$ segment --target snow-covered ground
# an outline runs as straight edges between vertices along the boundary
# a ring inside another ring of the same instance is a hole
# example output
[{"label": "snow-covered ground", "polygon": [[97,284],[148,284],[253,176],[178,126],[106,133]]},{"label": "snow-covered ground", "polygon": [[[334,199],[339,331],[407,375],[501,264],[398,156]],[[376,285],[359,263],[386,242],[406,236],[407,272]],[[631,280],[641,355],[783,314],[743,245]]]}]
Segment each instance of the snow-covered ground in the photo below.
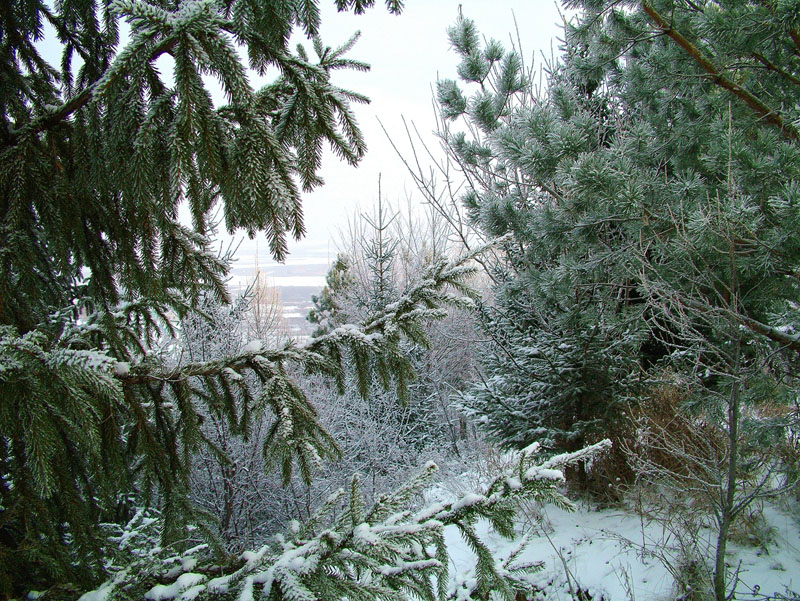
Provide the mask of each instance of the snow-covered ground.
[{"label": "snow-covered ground", "polygon": [[[674,601],[681,597],[674,580],[684,557],[677,548],[690,549],[691,557],[712,557],[715,534],[711,527],[685,527],[686,523],[709,523],[700,509],[690,510],[688,500],[669,497],[678,503],[668,515],[675,525],[677,515],[685,519],[683,528],[665,525],[665,520],[647,519],[623,504],[611,509],[597,509],[585,502],[577,503],[574,511],[530,503],[521,508],[517,540],[508,540],[493,532],[486,521],[477,524],[477,533],[496,558],[499,571],[524,564],[540,563],[542,569],[525,577],[537,601]],[[795,501],[764,504],[749,518],[758,541],[747,545],[741,529],[729,544],[727,562],[737,581],[735,601],[800,601],[800,522]],[[136,598],[156,601],[174,599],[189,601],[204,591],[227,591],[228,582],[244,578],[244,588],[235,594],[241,600],[252,599],[253,582],[271,582],[272,565],[293,565],[291,571],[301,571],[322,548],[311,539],[296,547],[287,547],[277,563],[256,565],[269,547],[265,546],[257,553],[247,552],[241,557],[248,563],[238,571],[207,582],[205,575],[191,573],[196,563],[193,553],[206,548],[204,544],[182,554],[180,566],[164,573],[164,584],[157,584]],[[483,482],[489,474],[506,471],[495,460],[492,464],[478,463],[476,468],[456,475],[452,472],[424,492],[423,504],[432,508],[454,503],[448,511],[488,499],[468,491],[484,489]],[[476,556],[455,526],[447,526],[444,533],[450,564],[449,598],[455,601],[471,601],[476,582]],[[424,523],[441,508],[418,513],[406,512],[387,517],[383,525],[373,526],[364,523],[355,527],[355,537],[374,536],[379,529],[403,528],[404,519],[425,514]],[[85,594],[80,601],[108,601],[117,583],[122,584],[129,577],[125,569],[96,590]],[[552,479],[548,463],[529,468],[525,473]],[[148,528],[152,522],[131,520],[130,532]],[[120,536],[120,550],[133,535]],[[310,554],[297,564],[300,551]],[[517,555],[522,540],[526,543],[523,551]],[[509,566],[507,558],[517,557]],[[501,464],[510,457],[499,457]]]},{"label": "snow-covered ground", "polygon": [[[665,601],[675,599],[674,580],[665,561],[669,556],[667,545],[673,537],[657,521],[645,522],[635,512],[622,509],[595,510],[585,505],[578,505],[576,511],[570,512],[553,507],[538,508],[542,524],[522,526],[528,533],[529,541],[520,561],[543,561],[543,568],[531,576],[531,584],[541,592],[539,598],[547,600],[571,600],[570,590],[581,589],[593,600],[631,601],[642,600]],[[765,547],[745,547],[734,544],[729,546],[728,562],[734,570],[739,565],[739,582],[736,599],[742,600],[775,598],[796,599],[789,591],[800,591],[800,530],[797,519],[778,507],[769,505],[763,511],[767,524],[772,530],[771,541]],[[446,531],[455,589],[465,591],[474,576],[475,558],[454,527]],[[480,530],[482,537],[501,560],[518,545],[490,531],[486,523]],[[710,538],[710,529],[696,533],[698,537]]]}]

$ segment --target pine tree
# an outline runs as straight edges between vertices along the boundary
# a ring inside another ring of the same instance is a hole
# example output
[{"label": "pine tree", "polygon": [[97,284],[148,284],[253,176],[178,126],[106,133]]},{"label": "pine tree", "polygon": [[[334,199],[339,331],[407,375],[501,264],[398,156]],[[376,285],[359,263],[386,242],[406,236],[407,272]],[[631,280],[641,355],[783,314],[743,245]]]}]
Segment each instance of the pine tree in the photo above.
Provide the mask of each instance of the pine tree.
[{"label": "pine tree", "polygon": [[[204,443],[200,406],[226,419],[234,432],[246,434],[252,421],[266,412],[276,416],[263,451],[287,478],[295,466],[307,478],[318,458],[337,453],[335,443],[319,425],[314,410],[289,373],[288,362],[344,380],[344,350],[362,357],[376,355],[385,369],[408,369],[398,344],[404,335],[416,335],[419,321],[436,315],[444,287],[460,284],[469,268],[437,262],[392,310],[381,312],[371,321],[331,331],[305,345],[268,348],[253,343],[232,354],[208,361],[175,360],[160,344],[174,333],[174,319],[194,314],[204,295],[229,300],[224,284],[228,264],[212,251],[210,218],[218,209],[228,231],[266,232],[273,258],[285,258],[287,235],[298,239],[304,232],[300,193],[322,184],[318,172],[324,143],[350,164],[357,164],[366,148],[350,107],[367,98],[334,85],[330,76],[338,69],[366,70],[368,65],[345,57],[357,37],[334,49],[319,40],[318,2],[177,0],[149,2],[139,0],[42,2],[17,0],[0,7],[0,108],[0,396],[0,595],[15,595],[25,587],[95,580],[104,573],[104,532],[99,524],[129,519],[134,504],[150,501],[163,509],[163,544],[184,539],[187,515],[204,524],[189,500],[188,468],[193,452]],[[41,40],[51,32],[61,46],[61,64],[52,66],[41,56]],[[315,59],[301,46],[292,53],[288,40],[296,28],[309,37]],[[361,12],[375,4],[372,0],[336,0],[337,9]],[[249,85],[246,68],[276,77],[259,90]],[[217,78],[225,99],[216,103],[203,77]],[[160,58],[173,60],[172,79],[161,74]],[[177,220],[181,203],[190,208],[191,226]],[[387,0],[388,10],[399,14],[402,2]],[[247,383],[253,379],[261,384],[259,395]],[[240,60],[239,47],[247,49],[246,65]]]},{"label": "pine tree", "polygon": [[345,254],[339,253],[326,274],[326,283],[319,295],[312,296],[313,306],[307,318],[310,323],[317,325],[314,335],[320,335],[326,333],[336,325],[340,325],[348,321],[344,312],[343,301],[349,291],[355,283],[351,270],[349,257]]},{"label": "pine tree", "polygon": [[712,561],[715,599],[728,599],[725,547],[731,525],[751,501],[770,487],[755,474],[770,474],[775,462],[759,451],[783,437],[785,425],[759,416],[760,403],[783,403],[797,394],[798,273],[797,185],[800,162],[797,122],[800,41],[796,5],[766,2],[661,2],[568,2],[580,15],[566,27],[564,53],[549,72],[547,93],[537,97],[513,58],[489,43],[481,46],[475,25],[464,19],[450,33],[453,45],[463,58],[458,75],[476,90],[468,98],[455,81],[441,82],[437,93],[447,119],[466,118],[475,135],[446,131],[450,150],[472,184],[464,199],[479,227],[495,236],[505,235],[506,257],[496,306],[486,310],[496,338],[493,353],[486,358],[488,377],[471,404],[496,435],[518,445],[526,435],[548,441],[583,436],[592,419],[609,429],[625,406],[642,398],[668,374],[679,381],[689,409],[725,436],[725,464],[709,492],[718,531],[716,556]]},{"label": "pine tree", "polygon": [[[482,351],[483,379],[462,402],[466,410],[476,416],[490,435],[503,445],[519,448],[537,440],[552,451],[574,450],[617,429],[622,410],[635,395],[640,371],[638,353],[646,334],[641,305],[633,301],[636,293],[626,269],[628,262],[618,242],[623,236],[617,219],[609,216],[607,204],[589,202],[581,193],[562,193],[562,179],[572,175],[557,170],[559,158],[585,156],[602,149],[614,132],[612,99],[600,94],[587,94],[580,83],[567,78],[563,67],[553,70],[548,93],[539,96],[518,52],[506,50],[495,40],[482,44],[475,23],[464,17],[449,32],[451,43],[463,61],[457,69],[463,84],[475,90],[469,98],[455,80],[439,81],[437,93],[446,128],[443,132],[451,157],[466,175],[468,188],[461,198],[475,226],[486,236],[497,239],[505,261],[493,267],[494,298],[481,307],[482,330],[491,341]],[[464,120],[469,129],[447,123]]]}]

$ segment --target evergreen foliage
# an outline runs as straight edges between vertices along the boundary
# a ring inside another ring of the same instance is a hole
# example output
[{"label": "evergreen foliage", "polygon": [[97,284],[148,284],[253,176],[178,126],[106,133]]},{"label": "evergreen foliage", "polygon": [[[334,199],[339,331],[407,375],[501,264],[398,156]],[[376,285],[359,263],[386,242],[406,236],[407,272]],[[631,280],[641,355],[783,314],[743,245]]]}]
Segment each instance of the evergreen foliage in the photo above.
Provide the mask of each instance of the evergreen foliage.
[{"label": "evergreen foliage", "polygon": [[341,317],[343,311],[342,300],[355,282],[350,271],[350,261],[347,255],[339,253],[326,274],[326,283],[319,295],[312,296],[313,306],[307,318],[310,323],[318,325],[313,335],[317,336],[328,332],[336,321],[340,324],[344,322]]},{"label": "evergreen foliage", "polygon": [[731,524],[759,494],[773,494],[768,480],[778,461],[758,451],[769,440],[785,438],[788,421],[764,417],[760,407],[771,404],[788,408],[797,394],[799,236],[797,216],[800,145],[798,141],[800,46],[796,3],[675,1],[599,2],[567,2],[580,13],[566,28],[562,59],[549,68],[547,93],[538,97],[514,53],[499,54],[493,42],[481,44],[474,25],[462,18],[450,32],[452,44],[463,60],[457,73],[473,91],[467,96],[454,81],[441,82],[437,92],[443,116],[451,122],[464,118],[470,135],[450,124],[444,133],[449,150],[466,174],[469,188],[462,198],[476,224],[487,234],[503,237],[506,261],[498,267],[497,301],[482,312],[494,344],[484,361],[487,377],[466,402],[500,441],[516,446],[535,438],[556,449],[584,444],[602,432],[614,432],[626,409],[660,386],[678,386],[696,423],[708,422],[722,435],[724,466],[715,465],[713,482],[702,481],[717,527],[713,596],[720,601],[728,597],[725,551]]},{"label": "evergreen foliage", "polygon": [[607,205],[591,202],[578,190],[562,192],[563,179],[577,177],[570,169],[556,170],[561,156],[590,158],[611,131],[607,123],[598,131],[599,116],[611,109],[609,99],[588,97],[559,68],[553,72],[548,96],[538,97],[520,56],[494,41],[481,45],[475,25],[464,18],[448,31],[452,45],[463,59],[458,74],[476,90],[469,98],[454,80],[444,80],[437,87],[442,114],[451,122],[463,118],[471,135],[453,125],[443,132],[449,151],[467,176],[469,185],[462,199],[474,224],[490,237],[498,237],[506,261],[492,274],[496,285],[493,301],[481,307],[483,330],[493,341],[483,351],[484,379],[464,401],[465,408],[480,419],[488,433],[502,444],[519,447],[538,441],[551,450],[573,450],[616,429],[621,410],[635,394],[639,369],[638,352],[646,335],[641,306],[630,301],[635,291],[625,268],[631,263],[617,243],[621,235],[615,217],[609,217]]},{"label": "evergreen foliage", "polygon": [[[248,420],[247,429],[243,434],[222,406],[241,407],[243,398],[238,386],[223,388],[213,385],[209,389],[201,378],[194,382],[210,402],[198,404],[198,418],[202,435],[207,443],[193,451],[190,463],[190,497],[195,508],[218,518],[212,528],[226,551],[241,551],[261,540],[273,529],[270,503],[258,503],[256,499],[264,499],[263,491],[280,488],[280,479],[267,467],[269,456],[264,457],[264,439],[274,420],[269,412],[259,414]],[[179,323],[180,337],[169,344],[172,364],[180,363],[181,357],[198,362],[223,359],[240,354],[248,343],[248,338],[264,341],[263,347],[277,347],[277,340],[266,328],[260,328],[257,336],[249,332],[256,319],[251,319],[261,307],[253,306],[259,301],[257,285],[261,283],[256,279],[254,285],[230,304],[223,304],[213,298],[204,298],[196,311],[183,318]],[[227,379],[242,380],[255,398],[264,395],[263,386],[252,372],[230,370]]]},{"label": "evergreen foliage", "polygon": [[[282,481],[266,467],[275,460],[265,443],[275,424],[274,412],[259,413],[251,420],[245,436],[237,435],[226,413],[200,406],[201,430],[212,444],[193,453],[191,485],[192,498],[198,506],[219,517],[218,530],[228,551],[236,553],[261,543],[266,536],[284,528],[289,519],[304,521],[323,499],[357,472],[362,475],[364,497],[370,503],[402,482],[432,456],[438,461],[444,439],[441,418],[428,398],[429,388],[421,385],[429,378],[418,358],[422,351],[408,352],[414,345],[400,341],[401,352],[409,356],[415,379],[407,394],[408,403],[400,403],[395,385],[389,390],[378,381],[371,382],[368,397],[360,397],[357,388],[357,375],[349,368],[344,376],[345,392],[336,389],[335,381],[324,373],[300,376],[304,364],[287,363],[287,371],[317,410],[317,422],[335,439],[339,452],[335,458],[321,456],[311,481],[308,473],[292,474],[289,481]],[[256,300],[254,288],[230,305],[221,305],[213,299],[207,299],[196,313],[180,321],[181,336],[173,353],[193,361],[206,361],[240,355],[248,343],[243,330],[251,331],[249,315]],[[323,332],[318,332],[312,340],[366,316],[365,311],[341,313],[337,311]],[[238,374],[256,398],[264,394],[263,386],[253,374],[247,371]],[[201,380],[197,384],[209,398],[211,407],[222,391],[205,389]],[[233,406],[242,405],[242,394],[232,387]],[[337,295],[328,297],[340,308],[350,299]],[[392,299],[399,300],[405,290],[392,284]],[[259,340],[280,340],[265,330],[259,330]],[[343,363],[348,366],[351,352],[346,346],[343,350]],[[263,345],[276,348],[276,342]],[[338,273],[336,264],[331,273]],[[426,333],[432,329],[426,324]]]},{"label": "evergreen foliage", "polygon": [[[318,37],[318,2],[176,0],[149,2],[138,0],[47,2],[15,0],[0,8],[0,266],[0,597],[59,582],[92,582],[103,575],[104,524],[129,520],[134,503],[149,501],[162,507],[164,544],[184,539],[187,515],[200,525],[206,521],[189,503],[188,469],[193,452],[208,443],[201,427],[205,411],[227,421],[235,434],[247,436],[253,421],[270,412],[276,417],[263,453],[288,477],[295,465],[306,478],[319,458],[336,454],[336,444],[318,423],[314,410],[286,368],[291,363],[344,380],[342,358],[345,348],[361,359],[358,369],[371,365],[364,358],[377,354],[376,368],[359,374],[362,381],[397,370],[401,387],[411,373],[398,345],[404,335],[418,336],[418,321],[440,314],[441,288],[459,283],[468,268],[438,263],[396,305],[362,324],[336,329],[305,344],[266,349],[254,342],[237,352],[205,361],[176,360],[161,343],[175,335],[174,319],[197,314],[198,303],[209,295],[226,302],[226,261],[211,252],[211,218],[218,210],[228,231],[266,232],[273,258],[285,258],[287,235],[298,239],[304,231],[300,192],[322,184],[318,172],[324,143],[350,164],[357,164],[366,148],[350,107],[367,98],[332,84],[331,74],[338,69],[366,70],[368,65],[345,57],[357,37],[336,48],[325,47]],[[60,64],[51,66],[42,55],[43,39],[52,37],[61,44]],[[297,27],[310,39],[315,59],[301,46],[292,53],[288,38]],[[247,67],[275,79],[258,90],[248,82]],[[225,100],[217,104],[204,80],[208,76],[218,79]],[[338,9],[362,12],[374,1],[337,2]],[[189,207],[191,226],[177,220],[180,205]],[[402,2],[388,1],[388,10],[400,13]],[[120,35],[125,21],[130,35]]]},{"label": "evergreen foliage", "polygon": [[397,254],[399,240],[391,238],[390,229],[393,221],[397,218],[397,214],[391,216],[387,215],[388,209],[384,203],[379,191],[377,210],[374,221],[365,215],[364,219],[372,230],[373,234],[369,239],[364,249],[364,259],[369,270],[369,276],[370,288],[367,306],[371,309],[384,306],[394,301],[394,279],[393,270]]},{"label": "evergreen foliage", "polygon": [[[515,446],[539,439],[554,448],[568,448],[614,428],[625,407],[639,399],[666,368],[679,372],[698,399],[722,399],[722,413],[732,388],[752,377],[752,400],[781,397],[783,386],[795,387],[791,375],[797,349],[797,236],[795,210],[799,158],[796,128],[798,99],[796,12],[770,3],[665,2],[570,2],[568,7],[581,9],[576,21],[566,26],[562,58],[549,68],[547,92],[538,95],[519,57],[480,40],[474,24],[463,18],[450,30],[451,43],[463,60],[458,71],[471,96],[455,81],[440,82],[437,96],[448,125],[444,133],[449,151],[468,177],[469,188],[462,198],[476,225],[491,236],[503,236],[506,262],[499,268],[496,302],[482,311],[494,344],[485,357],[486,380],[466,402],[496,438]],[[771,394],[759,383],[765,378],[773,383]],[[467,132],[456,128],[460,118],[469,125]]]},{"label": "evergreen foliage", "polygon": [[[230,565],[219,566],[203,544],[177,554],[172,550],[154,548],[153,519],[139,512],[129,524],[111,537],[140,558],[137,563],[118,573],[93,593],[105,599],[143,598],[155,600],[188,599],[235,599],[246,601],[257,598],[274,600],[417,599],[433,601],[461,598],[487,598],[512,600],[530,592],[525,576],[541,567],[538,563],[518,562],[521,547],[499,566],[474,528],[479,520],[486,519],[500,536],[514,537],[513,519],[516,505],[522,501],[550,502],[567,509],[573,506],[558,491],[564,466],[587,459],[608,448],[608,440],[577,453],[562,455],[541,463],[537,462],[537,445],[519,452],[508,473],[499,474],[483,494],[470,493],[451,503],[438,503],[414,510],[411,503],[438,468],[431,463],[417,476],[391,494],[384,495],[367,511],[357,476],[352,479],[348,493],[343,488],[331,495],[305,524],[293,523],[286,533],[255,551],[248,551]],[[451,587],[444,529],[455,528],[476,554],[476,577],[468,591]]]},{"label": "evergreen foliage", "polygon": [[[416,280],[426,264],[441,254],[455,254],[454,244],[445,238],[442,223],[434,218],[427,221],[398,209],[380,198],[372,213],[362,213],[353,217],[340,244],[348,253],[340,253],[328,273],[327,282],[309,315],[309,320],[319,325],[317,332],[323,332],[349,322],[365,319],[383,306],[392,306],[402,298],[404,286]],[[386,391],[386,383],[373,382],[365,404],[355,399],[360,382],[348,381],[343,399],[345,420],[352,419],[356,440],[362,440],[357,420],[364,419],[378,428],[386,428],[388,439],[400,436],[409,451],[431,452],[449,444],[458,452],[456,427],[449,407],[452,391],[465,389],[472,374],[474,350],[464,343],[470,329],[472,306],[462,303],[457,302],[440,314],[441,320],[420,323],[421,328],[402,343],[402,351],[410,360],[415,375],[404,396],[398,396],[397,391]],[[370,457],[370,471],[397,471]],[[397,455],[400,449],[396,447],[389,455]],[[483,253],[479,250],[471,255],[477,257]]]},{"label": "evergreen foliage", "polygon": [[[54,380],[63,396],[46,404],[50,411],[41,417],[32,412],[32,430],[8,417],[13,437],[26,435],[30,459],[22,467],[8,461],[12,485],[5,490],[6,519],[17,515],[45,528],[53,511],[64,519],[38,538],[54,568],[70,573],[68,561],[99,570],[99,555],[94,563],[76,555],[81,550],[101,549],[96,522],[109,519],[127,485],[148,497],[155,491],[164,501],[164,542],[181,541],[186,517],[198,514],[188,505],[188,477],[192,453],[205,441],[201,427],[201,406],[218,420],[226,420],[233,432],[246,436],[254,421],[269,413],[275,418],[263,442],[264,459],[279,468],[287,482],[296,464],[305,480],[324,457],[337,456],[338,446],[318,422],[316,412],[288,369],[293,364],[308,372],[325,372],[343,385],[345,377],[344,355],[356,356],[356,379],[368,383],[375,379],[387,386],[404,387],[414,373],[399,344],[410,333],[419,342],[420,321],[441,316],[442,288],[449,287],[466,290],[463,281],[473,270],[472,266],[441,261],[431,264],[419,283],[408,288],[396,304],[374,314],[364,324],[345,324],[299,346],[291,342],[277,349],[263,348],[260,342],[250,343],[236,353],[216,359],[170,364],[148,356],[134,365],[118,362],[97,351],[84,353],[61,351],[62,358],[39,351],[33,356],[39,364],[18,362],[10,366],[8,379],[16,386],[40,381],[20,374],[53,375],[53,367],[60,367]],[[102,428],[109,411],[127,402],[130,408],[113,416],[122,430],[112,430],[107,440],[85,426],[93,424],[85,415],[72,416],[79,425],[74,432],[76,446],[94,435],[86,444],[97,445],[97,455],[77,456],[54,451],[47,435],[69,418],[69,404],[76,395],[74,379],[85,393],[73,402],[88,405]],[[6,337],[6,356],[29,358],[36,340],[31,333],[23,337]],[[36,566],[16,548],[4,549],[11,567],[13,560]],[[73,514],[62,503],[65,495],[84,511]],[[94,504],[82,497],[89,490]],[[28,494],[37,502],[28,505]],[[99,390],[104,396],[89,396]],[[63,547],[53,543],[63,539]]]}]

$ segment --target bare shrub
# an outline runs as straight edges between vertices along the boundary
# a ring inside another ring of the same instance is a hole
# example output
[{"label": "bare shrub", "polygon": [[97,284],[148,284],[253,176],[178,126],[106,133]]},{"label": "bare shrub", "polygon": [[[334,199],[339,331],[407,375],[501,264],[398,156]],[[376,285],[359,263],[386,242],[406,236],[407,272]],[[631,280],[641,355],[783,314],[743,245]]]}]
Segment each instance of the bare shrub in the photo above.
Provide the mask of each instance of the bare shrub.
[{"label": "bare shrub", "polygon": [[[663,528],[662,548],[656,555],[674,576],[677,591],[682,599],[717,599],[724,569],[725,588],[730,592],[735,590],[739,574],[724,563],[725,553],[720,538],[745,545],[768,546],[773,536],[763,516],[763,504],[767,498],[779,496],[795,481],[790,477],[780,477],[780,466],[785,463],[793,447],[782,418],[786,408],[778,408],[777,396],[764,395],[771,402],[741,407],[736,422],[738,428],[731,428],[731,422],[714,413],[712,404],[695,403],[694,390],[685,382],[666,373],[664,378],[631,413],[631,423],[635,432],[633,440],[624,449],[636,477],[635,485],[630,491],[644,520],[656,520]],[[731,485],[731,454],[735,454],[735,489]]]},{"label": "bare shrub", "polygon": [[655,387],[639,406],[631,410],[631,422],[635,436],[627,440],[624,449],[628,462],[640,482],[660,487],[665,486],[679,493],[693,505],[705,503],[712,489],[719,485],[720,473],[723,468],[727,452],[725,431],[706,415],[689,413],[683,408],[688,396],[688,391],[675,383],[665,383]]}]

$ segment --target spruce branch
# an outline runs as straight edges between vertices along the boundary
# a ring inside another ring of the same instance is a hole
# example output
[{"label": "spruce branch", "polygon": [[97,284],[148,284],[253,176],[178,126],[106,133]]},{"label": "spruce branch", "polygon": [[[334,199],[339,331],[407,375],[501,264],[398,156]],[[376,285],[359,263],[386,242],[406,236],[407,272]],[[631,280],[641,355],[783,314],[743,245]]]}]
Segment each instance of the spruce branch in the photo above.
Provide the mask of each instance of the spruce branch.
[{"label": "spruce branch", "polygon": [[[131,366],[115,376],[128,386],[150,382],[181,382],[193,377],[217,376],[228,370],[257,369],[261,366],[294,363],[312,370],[331,374],[340,368],[341,347],[353,347],[375,353],[389,349],[386,345],[394,343],[398,332],[411,332],[411,325],[429,319],[442,319],[441,304],[468,305],[475,293],[464,282],[476,269],[469,264],[475,254],[486,251],[487,246],[482,246],[463,258],[451,263],[443,259],[434,260],[422,275],[421,280],[407,289],[399,300],[386,306],[379,313],[360,324],[345,324],[298,345],[290,341],[277,349],[268,349],[255,345],[233,356],[207,361],[192,362],[165,369],[145,363]],[[448,294],[444,289],[449,286],[454,287],[462,295]],[[334,347],[339,352],[331,352]]]},{"label": "spruce branch", "polygon": [[[0,95],[4,116],[0,121],[0,256],[0,391],[7,402],[0,404],[0,463],[15,487],[0,487],[4,512],[0,551],[0,597],[12,595],[31,583],[74,580],[88,583],[104,575],[97,540],[98,519],[118,519],[132,490],[140,502],[157,499],[164,504],[164,540],[181,536],[180,524],[199,515],[189,504],[189,469],[193,453],[202,448],[224,463],[224,445],[216,445],[202,426],[210,420],[234,435],[250,435],[254,416],[274,411],[274,455],[285,471],[295,459],[306,477],[319,458],[338,451],[286,367],[298,365],[310,372],[342,374],[342,350],[358,343],[341,341],[322,351],[287,346],[213,363],[175,358],[164,340],[175,335],[174,316],[199,315],[203,296],[230,301],[224,281],[229,266],[209,249],[210,214],[222,207],[228,228],[267,233],[274,257],[286,256],[286,235],[304,235],[300,187],[318,187],[321,150],[326,141],[353,165],[364,155],[365,143],[350,106],[367,98],[332,85],[333,70],[366,70],[366,64],[344,56],[355,40],[328,52],[322,46],[319,65],[288,49],[292,30],[303,28],[313,38],[319,30],[318,1],[268,2],[189,0],[167,4],[136,0],[104,0],[98,3],[55,2],[0,2],[0,20],[8,67]],[[403,365],[396,343],[424,317],[411,312],[396,324],[397,337],[362,352],[381,352],[383,371]],[[51,24],[61,48],[60,66],[50,65],[40,53],[43,28]],[[272,66],[279,71],[275,83],[253,91],[246,75],[248,65],[264,74]],[[204,80],[208,75],[219,79],[229,105],[217,106]],[[178,205],[185,203],[191,209],[192,226],[178,224]],[[158,72],[165,54],[173,57],[173,79]],[[130,41],[120,45],[120,22],[130,24]],[[281,137],[275,131],[283,114],[287,114]]]},{"label": "spruce branch", "polygon": [[[8,146],[13,147],[26,137],[31,137],[48,130],[52,129],[67,120],[70,116],[84,107],[91,101],[107,86],[115,79],[105,74],[86,87],[79,93],[53,111],[26,124],[17,131],[10,133]],[[161,55],[172,53],[178,42],[178,38],[168,38],[158,44],[150,51],[148,61],[151,62],[157,60]],[[109,71],[113,69],[113,65],[109,67]]]},{"label": "spruce branch", "polygon": [[788,32],[795,46],[795,52],[800,55],[800,32],[795,27]]},{"label": "spruce branch", "polygon": [[[444,537],[444,528],[455,527],[477,553],[476,580],[467,594],[502,593],[507,600],[530,589],[526,576],[542,567],[540,562],[519,560],[527,541],[524,537],[504,561],[496,560],[488,546],[477,534],[476,523],[483,518],[496,525],[508,522],[520,500],[551,502],[568,509],[572,505],[558,490],[564,476],[553,468],[588,459],[609,447],[606,441],[541,464],[535,464],[536,447],[517,453],[515,464],[496,478],[483,494],[469,493],[450,503],[436,503],[415,511],[408,508],[413,498],[430,483],[438,468],[431,462],[396,492],[381,497],[365,514],[357,477],[352,480],[349,501],[342,489],[334,493],[305,525],[294,524],[274,542],[245,553],[221,567],[202,545],[185,552],[173,564],[187,567],[171,569],[166,577],[154,561],[140,562],[99,587],[104,593],[124,594],[129,587],[159,579],[146,595],[156,597],[160,592],[192,584],[192,598],[212,599],[219,594],[236,594],[247,599],[259,586],[263,594],[279,600],[300,599],[382,599],[444,601],[448,598],[448,557]],[[139,513],[129,526],[131,535],[115,535],[115,539],[126,540],[143,529]],[[509,539],[515,536],[513,528],[497,530]]]}]

